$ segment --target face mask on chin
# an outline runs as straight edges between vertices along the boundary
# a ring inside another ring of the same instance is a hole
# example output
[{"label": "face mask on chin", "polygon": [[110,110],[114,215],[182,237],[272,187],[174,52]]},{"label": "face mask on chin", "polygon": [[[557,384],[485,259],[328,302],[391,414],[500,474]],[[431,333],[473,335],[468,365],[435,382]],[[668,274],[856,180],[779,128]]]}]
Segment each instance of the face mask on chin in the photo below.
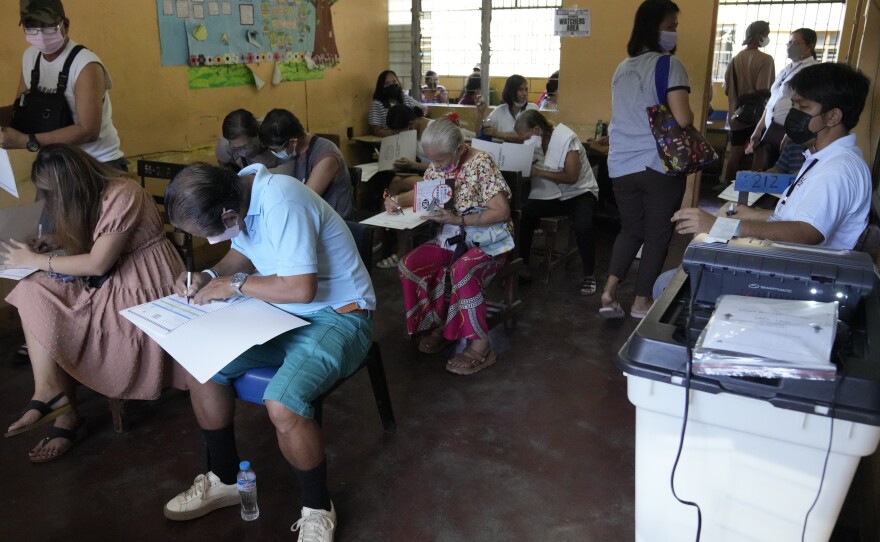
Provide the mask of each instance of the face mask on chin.
[{"label": "face mask on chin", "polygon": [[[816,137],[819,132],[813,132],[809,129],[809,125],[812,119],[822,114],[814,115],[810,115],[802,111],[792,108],[789,112],[785,120],[784,126],[786,135],[793,141],[800,145],[805,145]],[[820,131],[826,127],[823,127]]]},{"label": "face mask on chin", "polygon": [[514,105],[518,107],[518,108],[522,108],[526,106],[527,102],[528,101],[523,101],[521,102],[514,102]]},{"label": "face mask on chin", "polygon": [[676,47],[677,43],[677,32],[662,31],[660,32],[659,45],[663,51],[668,52],[672,51]]},{"label": "face mask on chin", "polygon": [[[227,227],[223,233],[215,236],[210,236],[206,237],[207,241],[211,244],[216,244],[221,242],[230,240],[238,236],[240,232],[240,227],[237,221],[233,226]],[[222,215],[230,211],[223,208]]]},{"label": "face mask on chin", "polygon": [[52,35],[46,35],[42,33],[39,33],[35,35],[26,35],[26,41],[35,47],[44,55],[50,55],[59,51],[64,43],[65,37],[61,31],[59,31]]}]

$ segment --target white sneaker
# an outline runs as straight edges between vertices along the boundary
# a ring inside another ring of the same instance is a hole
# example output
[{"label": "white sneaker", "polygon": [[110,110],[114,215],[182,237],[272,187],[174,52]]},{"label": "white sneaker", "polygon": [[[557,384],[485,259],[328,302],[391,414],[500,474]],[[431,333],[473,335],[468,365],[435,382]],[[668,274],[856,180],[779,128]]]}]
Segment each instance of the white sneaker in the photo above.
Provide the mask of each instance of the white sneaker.
[{"label": "white sneaker", "polygon": [[295,532],[299,530],[298,542],[333,542],[336,523],[336,515],[335,508],[331,501],[331,510],[313,509],[305,507],[302,508],[302,518],[291,526],[291,531]]},{"label": "white sneaker", "polygon": [[217,509],[240,504],[240,499],[236,484],[225,484],[215,475],[210,471],[206,474],[201,474],[197,476],[191,488],[173,498],[165,505],[164,512],[165,517],[171,520],[181,521],[193,519],[203,516]]}]

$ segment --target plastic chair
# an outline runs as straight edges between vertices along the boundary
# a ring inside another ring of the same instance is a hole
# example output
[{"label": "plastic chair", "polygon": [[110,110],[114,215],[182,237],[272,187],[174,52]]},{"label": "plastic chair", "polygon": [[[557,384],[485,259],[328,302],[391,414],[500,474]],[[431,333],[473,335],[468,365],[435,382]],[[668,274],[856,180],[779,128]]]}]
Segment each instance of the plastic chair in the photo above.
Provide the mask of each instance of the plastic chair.
[{"label": "plastic chair", "polygon": [[[368,371],[375,399],[385,433],[393,433],[397,430],[380,349],[377,343],[373,342],[365,358],[352,374],[337,381],[330,389],[315,400],[316,420],[321,424],[323,402],[332,392],[350,378],[366,367]],[[277,371],[276,367],[253,368],[232,382],[239,399],[252,403],[263,404],[263,395],[268,384]],[[371,269],[373,245],[373,231],[371,227],[355,222],[345,221],[353,235],[361,258],[368,270]]]}]

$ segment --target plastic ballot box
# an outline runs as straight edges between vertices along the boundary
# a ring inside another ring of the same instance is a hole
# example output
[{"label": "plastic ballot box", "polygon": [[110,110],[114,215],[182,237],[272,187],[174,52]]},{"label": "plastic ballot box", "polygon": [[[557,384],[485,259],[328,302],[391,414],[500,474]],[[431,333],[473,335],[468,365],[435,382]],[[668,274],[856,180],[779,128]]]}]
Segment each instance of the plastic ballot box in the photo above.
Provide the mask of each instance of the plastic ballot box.
[{"label": "plastic ballot box", "polygon": [[[871,455],[877,449],[880,430],[880,352],[870,353],[870,347],[880,341],[880,303],[875,289],[851,312],[834,348],[840,362],[836,380],[766,379],[692,375],[689,397],[689,414],[683,449],[675,476],[675,490],[681,499],[698,503],[702,511],[702,540],[716,542],[778,541],[799,540],[809,510],[805,541],[828,541],[861,456]],[[697,528],[697,509],[677,502],[669,485],[681,433],[685,401],[685,379],[688,353],[685,341],[693,343],[711,315],[712,307],[702,302],[691,310],[689,276],[681,269],[620,351],[616,363],[628,378],[628,397],[636,407],[635,526],[637,541],[654,542],[694,540]]]}]

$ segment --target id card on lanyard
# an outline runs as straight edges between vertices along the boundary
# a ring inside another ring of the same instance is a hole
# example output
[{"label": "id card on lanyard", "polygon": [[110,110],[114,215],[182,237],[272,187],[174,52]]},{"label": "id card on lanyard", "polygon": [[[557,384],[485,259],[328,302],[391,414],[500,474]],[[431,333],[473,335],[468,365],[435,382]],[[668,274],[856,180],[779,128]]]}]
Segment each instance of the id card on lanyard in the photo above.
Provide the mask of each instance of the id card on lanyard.
[{"label": "id card on lanyard", "polygon": [[809,171],[813,168],[818,161],[815,157],[811,162],[798,177],[789,187],[786,191],[783,198],[780,202],[780,206],[784,205],[795,189],[795,188],[807,180],[804,178]]}]

